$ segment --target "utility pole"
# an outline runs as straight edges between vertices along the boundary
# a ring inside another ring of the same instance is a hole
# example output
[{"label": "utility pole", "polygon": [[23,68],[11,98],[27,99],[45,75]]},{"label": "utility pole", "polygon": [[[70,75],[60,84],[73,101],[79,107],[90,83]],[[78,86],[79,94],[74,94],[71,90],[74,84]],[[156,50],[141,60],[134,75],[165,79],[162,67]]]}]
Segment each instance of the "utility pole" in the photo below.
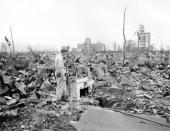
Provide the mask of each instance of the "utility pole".
[{"label": "utility pole", "polygon": [[126,50],[126,43],[125,30],[125,22],[126,10],[126,6],[124,12],[123,26],[123,35],[124,39],[123,52],[123,64],[125,60]]},{"label": "utility pole", "polygon": [[137,33],[138,40],[137,47],[137,59],[138,57],[139,50],[139,46],[140,36],[138,30]]},{"label": "utility pole", "polygon": [[13,51],[13,57],[15,53],[15,51],[14,44],[12,32],[12,27],[10,25],[10,31],[12,43],[12,49],[13,47],[12,53]]}]

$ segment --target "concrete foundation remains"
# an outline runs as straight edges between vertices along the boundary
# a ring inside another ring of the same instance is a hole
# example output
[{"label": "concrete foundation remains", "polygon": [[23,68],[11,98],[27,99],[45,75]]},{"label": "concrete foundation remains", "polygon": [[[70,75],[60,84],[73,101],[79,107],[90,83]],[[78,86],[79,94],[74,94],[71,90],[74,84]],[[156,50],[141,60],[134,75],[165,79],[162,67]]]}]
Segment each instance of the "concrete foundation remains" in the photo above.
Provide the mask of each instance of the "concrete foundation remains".
[{"label": "concrete foundation remains", "polygon": [[94,80],[89,77],[85,77],[81,78],[77,78],[76,81],[70,84],[70,95],[72,99],[76,99],[79,100],[81,96],[84,96],[90,92],[91,92],[93,84],[94,84]]}]

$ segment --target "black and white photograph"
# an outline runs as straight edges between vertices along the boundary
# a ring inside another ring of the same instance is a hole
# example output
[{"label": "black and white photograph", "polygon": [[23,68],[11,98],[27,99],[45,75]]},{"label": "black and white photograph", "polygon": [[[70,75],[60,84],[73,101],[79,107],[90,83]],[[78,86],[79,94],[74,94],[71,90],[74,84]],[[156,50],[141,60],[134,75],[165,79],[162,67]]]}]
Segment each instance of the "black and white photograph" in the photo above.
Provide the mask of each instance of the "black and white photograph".
[{"label": "black and white photograph", "polygon": [[0,0],[0,131],[170,131],[170,0]]}]

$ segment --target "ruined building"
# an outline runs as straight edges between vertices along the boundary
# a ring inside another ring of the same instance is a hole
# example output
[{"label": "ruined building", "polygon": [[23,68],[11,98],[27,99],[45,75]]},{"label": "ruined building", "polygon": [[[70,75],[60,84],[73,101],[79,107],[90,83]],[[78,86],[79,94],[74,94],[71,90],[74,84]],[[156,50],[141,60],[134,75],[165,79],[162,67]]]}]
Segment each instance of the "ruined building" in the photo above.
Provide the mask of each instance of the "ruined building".
[{"label": "ruined building", "polygon": [[95,43],[91,43],[91,39],[90,38],[86,38],[85,42],[82,44],[78,44],[78,47],[77,47],[79,51],[83,53],[85,55],[92,55],[97,52],[104,51],[105,49],[105,44],[104,44],[100,42]]},{"label": "ruined building", "polygon": [[139,48],[141,51],[145,51],[149,49],[150,47],[150,32],[145,32],[144,25],[139,25],[139,29],[138,34],[139,32],[139,39],[138,37],[139,41]]}]

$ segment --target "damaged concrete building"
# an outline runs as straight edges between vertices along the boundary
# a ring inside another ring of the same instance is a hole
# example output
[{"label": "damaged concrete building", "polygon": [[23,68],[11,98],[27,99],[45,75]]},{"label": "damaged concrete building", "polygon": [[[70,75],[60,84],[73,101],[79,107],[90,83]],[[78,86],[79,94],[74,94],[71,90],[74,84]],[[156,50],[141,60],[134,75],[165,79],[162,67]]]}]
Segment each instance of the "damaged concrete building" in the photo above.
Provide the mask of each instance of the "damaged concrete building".
[{"label": "damaged concrete building", "polygon": [[150,36],[151,38],[150,32],[145,32],[144,25],[139,25],[139,39],[138,37],[139,41],[139,47],[140,51],[144,51],[149,49],[150,47]]},{"label": "damaged concrete building", "polygon": [[85,42],[82,44],[78,44],[77,48],[78,50],[79,51],[83,53],[85,55],[92,55],[97,52],[105,51],[105,44],[100,42],[94,43],[92,43],[90,38],[86,38]]}]

